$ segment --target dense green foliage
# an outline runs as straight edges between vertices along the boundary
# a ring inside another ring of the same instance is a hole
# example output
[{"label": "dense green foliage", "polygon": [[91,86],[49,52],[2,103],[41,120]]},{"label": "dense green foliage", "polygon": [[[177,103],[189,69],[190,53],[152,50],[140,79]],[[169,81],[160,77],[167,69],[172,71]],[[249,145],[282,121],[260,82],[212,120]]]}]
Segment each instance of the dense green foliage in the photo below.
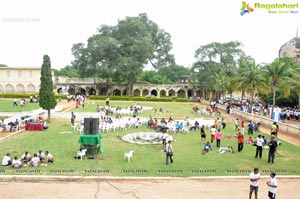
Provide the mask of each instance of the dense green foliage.
[{"label": "dense green foliage", "polygon": [[54,76],[56,77],[63,76],[61,77],[77,78],[79,77],[79,74],[78,74],[76,69],[74,67],[70,66],[67,66],[59,70],[54,70]]},{"label": "dense green foliage", "polygon": [[40,80],[41,82],[41,86],[39,92],[39,105],[44,109],[48,111],[48,121],[50,121],[50,110],[55,108],[55,107],[57,103],[54,92],[53,93],[54,88],[51,71],[51,63],[50,59],[48,55],[45,55],[44,54],[42,67]]},{"label": "dense green foliage", "polygon": [[[80,77],[89,77],[112,78],[114,82],[125,83],[128,85],[128,94],[131,95],[132,91],[132,85],[137,81],[137,77],[142,73],[144,67],[149,63],[155,68],[163,67],[174,63],[174,57],[169,53],[172,48],[171,39],[170,35],[158,27],[153,21],[149,20],[146,14],[141,14],[136,17],[127,17],[123,20],[119,20],[116,26],[101,25],[96,34],[90,37],[86,46],[82,43],[74,44],[72,50],[75,59],[72,63],[72,67],[76,70]],[[65,69],[71,71],[70,67]]]},{"label": "dense green foliage", "polygon": [[[299,66],[290,58],[281,58],[275,59],[272,63],[262,64],[257,64],[255,60],[245,54],[242,49],[242,44],[238,41],[231,41],[223,43],[215,42],[199,46],[195,51],[195,61],[191,69],[176,65],[174,57],[170,52],[172,48],[171,35],[163,30],[159,28],[157,24],[149,19],[146,14],[141,14],[135,17],[128,17],[118,21],[117,25],[111,26],[103,24],[98,30],[97,33],[89,38],[86,45],[83,43],[73,44],[72,51],[74,58],[72,64],[59,71],[55,71],[55,75],[71,77],[94,77],[105,78],[121,84],[127,84],[126,95],[132,95],[132,85],[138,81],[145,81],[154,84],[167,84],[177,82],[180,77],[185,76],[192,82],[203,88],[203,90],[211,91],[213,94],[212,98],[218,99],[234,92],[241,92],[241,98],[244,98],[246,93],[250,95],[250,101],[257,95],[261,96],[274,106],[277,105],[287,104],[300,105],[300,91],[299,87],[300,73]],[[145,66],[151,66],[155,70],[147,71],[144,70]],[[267,97],[271,92],[272,98]]]}]

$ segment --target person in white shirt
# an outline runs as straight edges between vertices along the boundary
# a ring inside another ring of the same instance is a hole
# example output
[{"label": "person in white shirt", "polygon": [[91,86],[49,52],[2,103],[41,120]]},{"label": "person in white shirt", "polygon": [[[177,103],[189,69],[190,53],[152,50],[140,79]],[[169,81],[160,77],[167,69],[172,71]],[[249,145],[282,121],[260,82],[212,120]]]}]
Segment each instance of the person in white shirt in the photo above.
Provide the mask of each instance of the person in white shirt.
[{"label": "person in white shirt", "polygon": [[10,154],[8,153],[3,157],[2,162],[2,166],[7,166],[11,165],[11,161]]},{"label": "person in white shirt", "polygon": [[262,135],[258,135],[258,137],[256,139],[256,153],[255,158],[257,158],[259,156],[260,159],[262,156],[262,152],[264,141],[262,137],[260,136]]},{"label": "person in white shirt", "polygon": [[45,163],[53,163],[54,162],[54,158],[53,158],[52,154],[50,154],[47,150],[45,153]]},{"label": "person in white shirt", "polygon": [[34,154],[34,157],[30,160],[30,164],[35,167],[39,166],[40,160],[40,158],[36,155],[38,154]]},{"label": "person in white shirt", "polygon": [[267,182],[268,188],[268,195],[269,199],[275,199],[277,190],[277,186],[278,186],[276,177],[276,173],[274,172],[273,171],[270,175],[271,179],[270,177],[270,181]]},{"label": "person in white shirt", "polygon": [[211,137],[211,143],[213,143],[215,139],[216,130],[218,130],[214,127],[211,127],[210,131]]},{"label": "person in white shirt", "polygon": [[37,155],[40,159],[41,162],[45,157],[44,152],[43,154],[42,150],[39,150],[37,154]]},{"label": "person in white shirt", "polygon": [[168,166],[168,159],[170,159],[170,162],[173,163],[174,162],[172,157],[173,155],[173,148],[171,144],[171,140],[170,139],[166,145],[166,163]]},{"label": "person in white shirt", "polygon": [[12,167],[16,169],[20,168],[22,165],[21,160],[19,160],[18,161],[17,156],[15,156],[12,162]]},{"label": "person in white shirt", "polygon": [[260,175],[259,170],[258,168],[254,168],[253,172],[249,174],[251,175],[249,176],[250,180],[250,186],[249,199],[253,198],[252,197],[252,196],[253,191],[255,195],[255,199],[257,199],[258,195],[258,186],[259,188],[258,180],[260,179]]},{"label": "person in white shirt", "polygon": [[23,162],[30,162],[31,157],[29,153],[28,152],[27,150],[22,156],[21,159]]}]

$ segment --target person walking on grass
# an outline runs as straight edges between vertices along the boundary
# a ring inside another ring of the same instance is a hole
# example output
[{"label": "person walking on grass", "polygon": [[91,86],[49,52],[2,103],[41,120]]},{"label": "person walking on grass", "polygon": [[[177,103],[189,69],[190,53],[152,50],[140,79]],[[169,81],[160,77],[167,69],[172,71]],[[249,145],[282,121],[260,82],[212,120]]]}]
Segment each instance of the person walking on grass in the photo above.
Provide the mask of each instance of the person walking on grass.
[{"label": "person walking on grass", "polygon": [[216,134],[216,144],[217,148],[220,148],[220,144],[222,137],[222,133],[220,129],[219,128]]},{"label": "person walking on grass", "polygon": [[166,145],[166,165],[168,165],[168,161],[170,158],[170,162],[173,163],[174,162],[172,156],[173,158],[173,148],[171,144],[171,140],[170,139]]},{"label": "person walking on grass", "polygon": [[200,131],[201,138],[201,142],[204,143],[206,142],[206,138],[205,127],[206,126],[202,125]]},{"label": "person walking on grass", "polygon": [[268,163],[270,163],[274,164],[275,155],[277,147],[278,146],[277,141],[276,141],[274,136],[272,136],[271,139],[270,143],[269,141],[269,146],[268,159]]},{"label": "person walking on grass", "polygon": [[210,129],[211,139],[211,143],[213,143],[215,139],[216,129],[213,125]]},{"label": "person walking on grass", "polygon": [[238,152],[242,152],[244,143],[244,136],[240,131],[238,135],[237,134],[238,144]]},{"label": "person walking on grass", "polygon": [[249,176],[250,180],[250,186],[249,199],[253,198],[252,197],[252,194],[254,191],[255,199],[259,198],[258,197],[258,190],[259,186],[258,181],[260,179],[260,175],[259,170],[258,168],[254,168],[253,172],[249,174],[251,175]]},{"label": "person walking on grass", "polygon": [[255,157],[256,159],[259,155],[260,160],[262,156],[263,143],[264,143],[263,137],[262,139],[261,135],[258,135],[257,139],[256,137],[256,153]]},{"label": "person walking on grass", "polygon": [[73,127],[75,123],[75,119],[76,117],[74,113],[74,112],[71,112],[71,123]]}]

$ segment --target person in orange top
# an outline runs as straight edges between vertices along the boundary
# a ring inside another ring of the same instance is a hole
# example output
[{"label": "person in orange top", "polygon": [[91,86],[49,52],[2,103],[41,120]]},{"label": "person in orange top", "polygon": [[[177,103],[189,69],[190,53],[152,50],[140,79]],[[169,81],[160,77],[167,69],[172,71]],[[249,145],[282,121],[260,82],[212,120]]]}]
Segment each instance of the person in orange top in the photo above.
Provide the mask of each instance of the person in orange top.
[{"label": "person in orange top", "polygon": [[244,135],[241,133],[240,132],[237,136],[238,142],[238,152],[242,152],[244,143]]}]

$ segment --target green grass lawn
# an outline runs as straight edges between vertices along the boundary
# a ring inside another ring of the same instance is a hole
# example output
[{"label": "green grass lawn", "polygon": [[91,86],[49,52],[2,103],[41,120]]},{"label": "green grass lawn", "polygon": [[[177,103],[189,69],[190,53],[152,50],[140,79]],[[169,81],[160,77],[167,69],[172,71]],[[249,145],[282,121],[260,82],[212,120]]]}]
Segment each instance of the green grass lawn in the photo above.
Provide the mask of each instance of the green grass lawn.
[{"label": "green grass lawn", "polygon": [[22,109],[20,105],[19,100],[17,101],[18,105],[19,106],[13,106],[13,100],[0,100],[0,112],[16,112],[31,111],[40,108],[39,105],[39,103],[29,103],[29,100],[27,99],[24,107]]},{"label": "green grass lawn", "polygon": [[[182,103],[162,102],[138,102],[141,106],[150,107],[154,108],[151,110],[143,111],[143,113],[138,116],[143,117],[149,117],[150,115],[154,118],[162,118],[162,117],[166,118],[166,119],[170,117],[177,118],[184,118],[187,116],[191,118],[195,117],[195,115],[192,110],[193,106],[198,106],[199,108],[199,105],[195,103]],[[96,112],[97,105],[101,106],[105,108],[105,101],[97,101],[95,102],[89,102],[85,103],[85,108],[80,107],[76,109],[75,106],[75,102],[74,104],[74,108],[68,111],[76,113],[77,112]],[[119,106],[123,109],[127,109],[129,107],[134,105],[136,103],[133,101],[111,101],[109,106],[113,106],[115,107]],[[161,108],[164,110],[161,112],[157,111]],[[156,108],[157,112],[155,113],[154,111]]]},{"label": "green grass lawn", "polygon": [[[255,147],[246,144],[242,153],[233,153],[218,154],[215,142],[213,145],[213,152],[205,155],[200,155],[203,145],[200,141],[200,135],[198,131],[187,134],[173,134],[174,164],[165,165],[165,154],[161,149],[161,145],[143,145],[131,144],[123,141],[119,138],[127,133],[138,132],[151,132],[153,131],[145,127],[138,129],[133,128],[126,131],[119,131],[102,134],[102,145],[105,149],[104,153],[100,154],[94,159],[86,159],[82,160],[74,159],[74,156],[79,148],[78,138],[79,134],[72,131],[69,122],[54,121],[49,124],[49,129],[42,132],[32,132],[26,131],[0,142],[0,156],[2,157],[9,151],[12,157],[16,155],[19,157],[27,150],[32,155],[40,149],[44,151],[49,150],[55,159],[55,162],[47,167],[40,167],[36,168],[28,167],[24,167],[19,170],[15,170],[10,167],[0,167],[0,174],[3,175],[9,174],[16,175],[24,174],[33,175],[39,174],[44,175],[80,175],[131,176],[220,176],[243,175],[249,175],[250,170],[256,167],[261,168],[261,174],[266,175],[272,170],[277,170],[278,175],[293,175],[300,174],[300,158],[297,154],[299,153],[299,147],[289,144],[281,140],[282,144],[278,149],[278,154],[273,165],[267,163],[267,150],[263,151],[263,159],[254,159],[255,151]],[[129,163],[123,159],[124,151],[135,150],[133,161]],[[221,142],[221,146],[232,145],[236,151],[237,145],[237,140],[224,138]],[[233,133],[233,125],[229,123],[223,132],[224,136],[229,135]],[[182,106],[174,105],[178,108]]]}]

